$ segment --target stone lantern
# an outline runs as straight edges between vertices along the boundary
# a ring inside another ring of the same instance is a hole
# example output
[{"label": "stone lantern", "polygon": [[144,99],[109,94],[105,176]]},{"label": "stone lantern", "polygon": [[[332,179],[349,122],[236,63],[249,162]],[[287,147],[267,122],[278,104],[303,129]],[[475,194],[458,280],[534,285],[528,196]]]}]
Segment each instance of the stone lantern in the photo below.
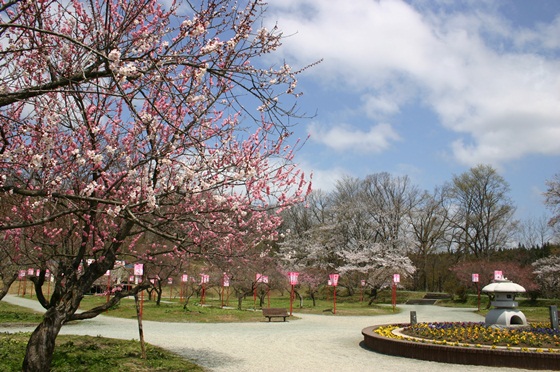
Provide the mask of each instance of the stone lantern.
[{"label": "stone lantern", "polygon": [[491,326],[493,325],[505,327],[516,327],[527,326],[527,321],[525,316],[520,310],[516,309],[518,303],[514,301],[517,294],[526,292],[526,290],[521,286],[506,279],[499,279],[501,280],[496,280],[482,289],[482,292],[494,294],[494,299],[490,304],[496,308],[489,311],[485,318],[485,322],[486,326]]}]

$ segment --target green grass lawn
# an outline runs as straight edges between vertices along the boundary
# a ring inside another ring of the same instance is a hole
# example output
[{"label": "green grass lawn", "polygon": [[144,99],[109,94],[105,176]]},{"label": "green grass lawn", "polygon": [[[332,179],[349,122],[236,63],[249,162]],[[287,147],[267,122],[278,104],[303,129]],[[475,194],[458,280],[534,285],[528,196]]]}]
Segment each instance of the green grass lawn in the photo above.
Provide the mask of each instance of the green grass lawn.
[{"label": "green grass lawn", "polygon": [[3,301],[0,301],[0,323],[4,324],[9,323],[16,325],[34,325],[40,323],[42,319],[42,314],[36,312],[30,309],[12,305]]},{"label": "green grass lawn", "polygon": [[[141,349],[139,341],[132,341],[112,339],[100,337],[82,336],[58,335],[51,371],[56,372],[71,372],[86,371],[91,372],[149,371],[179,371],[200,372],[204,369],[174,354],[148,344],[146,348],[146,359],[141,359]],[[26,345],[30,335],[29,333],[18,333],[14,334],[0,333],[0,371],[20,371],[24,357]]]},{"label": "green grass lawn", "polygon": [[[183,309],[183,304],[177,299],[164,298],[158,307],[154,300],[150,301],[146,297],[143,303],[143,319],[157,321],[180,322],[203,322],[207,323],[226,322],[254,322],[263,320],[261,308],[257,299],[256,305],[252,297],[248,297],[243,301],[242,310],[237,310],[237,300],[231,301],[223,309],[220,298],[207,297],[202,306],[197,299],[191,301],[187,309]],[[367,299],[363,302],[353,299],[337,300],[336,315],[375,315],[392,313],[392,307],[375,305],[367,306]],[[318,300],[314,307],[311,300],[306,299],[301,306],[299,300],[295,300],[292,305],[294,316],[297,320],[297,313],[333,315],[334,301]],[[109,310],[105,315],[132,319],[137,317],[134,299],[122,299],[117,306]],[[97,296],[86,296],[82,302],[82,309],[88,309],[94,307],[106,301],[105,297]],[[275,296],[270,298],[270,307],[290,308],[289,296]],[[262,307],[269,307],[268,298]]]}]

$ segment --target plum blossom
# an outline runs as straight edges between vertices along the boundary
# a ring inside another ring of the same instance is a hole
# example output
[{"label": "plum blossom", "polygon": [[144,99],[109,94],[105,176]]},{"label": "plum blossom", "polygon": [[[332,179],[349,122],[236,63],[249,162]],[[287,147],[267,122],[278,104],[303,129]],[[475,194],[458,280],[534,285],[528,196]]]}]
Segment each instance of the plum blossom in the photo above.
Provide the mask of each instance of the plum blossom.
[{"label": "plum blossom", "polygon": [[34,156],[33,154],[31,161],[31,165],[36,168],[41,167],[43,158],[43,155],[39,154],[35,154]]},{"label": "plum blossom", "polygon": [[201,49],[202,54],[207,54],[212,53],[212,52],[217,50],[223,46],[223,42],[218,41],[220,40],[213,39],[211,40],[209,40],[207,44],[203,47]]},{"label": "plum blossom", "polygon": [[108,61],[116,62],[120,61],[121,53],[119,50],[115,49],[113,49],[109,54],[107,57],[110,60]]}]

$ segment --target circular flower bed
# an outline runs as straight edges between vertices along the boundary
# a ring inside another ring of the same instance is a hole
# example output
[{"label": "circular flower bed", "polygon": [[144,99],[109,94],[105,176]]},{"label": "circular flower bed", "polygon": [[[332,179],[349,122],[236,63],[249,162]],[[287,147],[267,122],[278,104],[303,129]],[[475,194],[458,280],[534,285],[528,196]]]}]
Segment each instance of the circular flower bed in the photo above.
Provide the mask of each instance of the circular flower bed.
[{"label": "circular flower bed", "polygon": [[404,335],[411,336],[415,339],[437,341],[443,344],[454,345],[471,345],[480,346],[485,345],[493,347],[501,346],[506,348],[533,349],[540,351],[559,352],[558,347],[560,347],[560,332],[541,324],[537,324],[521,328],[502,328],[485,326],[484,323],[476,323],[468,322],[466,323],[421,323],[404,327],[401,332]]},{"label": "circular flower bed", "polygon": [[557,369],[560,364],[560,332],[553,330],[545,325],[539,324],[521,328],[508,328],[488,327],[481,323],[472,323],[420,323],[415,325],[405,324],[396,324],[368,327],[361,331],[364,337],[364,346],[374,351],[390,355],[426,360],[459,364],[465,364],[532,369]]}]

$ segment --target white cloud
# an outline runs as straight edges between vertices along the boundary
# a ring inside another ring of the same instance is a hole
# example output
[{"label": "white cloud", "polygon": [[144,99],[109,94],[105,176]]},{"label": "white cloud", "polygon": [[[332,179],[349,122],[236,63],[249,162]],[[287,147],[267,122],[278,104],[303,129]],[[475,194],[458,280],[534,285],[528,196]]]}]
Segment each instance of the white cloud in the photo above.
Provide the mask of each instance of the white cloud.
[{"label": "white cloud", "polygon": [[329,192],[334,191],[337,181],[341,180],[345,176],[349,173],[343,169],[337,167],[330,169],[314,169],[312,175],[313,173],[312,186],[313,190],[321,190],[325,192]]},{"label": "white cloud", "polygon": [[310,125],[310,139],[315,142],[321,143],[338,151],[353,151],[367,153],[377,153],[385,150],[390,147],[391,143],[400,139],[399,136],[389,124],[379,124],[372,127],[365,131],[345,125],[340,125],[328,128],[324,128],[317,124]]},{"label": "white cloud", "polygon": [[388,115],[392,115],[398,113],[400,110],[400,103],[403,100],[396,97],[391,97],[388,95],[384,96],[364,95],[362,98],[364,109],[368,117],[375,118],[382,118]]},{"label": "white cloud", "polygon": [[[307,73],[317,75],[322,83],[353,90],[361,99],[362,109],[369,117],[378,118],[402,112],[415,101],[420,101],[439,117],[441,125],[456,134],[456,140],[449,147],[458,162],[469,165],[480,163],[498,164],[514,160],[529,154],[560,155],[560,67],[557,56],[560,45],[557,36],[560,29],[560,16],[551,25],[541,24],[534,30],[516,27],[495,12],[498,6],[486,6],[473,2],[468,12],[452,11],[451,7],[433,8],[428,1],[417,8],[398,0],[335,2],[320,0],[285,0],[271,9],[286,34],[298,33],[285,41],[283,50],[302,65],[324,57],[324,62]],[[383,151],[398,137],[389,125],[380,125],[367,131],[346,127],[337,127],[326,130],[313,126],[314,139],[338,150],[358,147],[362,150],[369,146],[376,151]]]}]

